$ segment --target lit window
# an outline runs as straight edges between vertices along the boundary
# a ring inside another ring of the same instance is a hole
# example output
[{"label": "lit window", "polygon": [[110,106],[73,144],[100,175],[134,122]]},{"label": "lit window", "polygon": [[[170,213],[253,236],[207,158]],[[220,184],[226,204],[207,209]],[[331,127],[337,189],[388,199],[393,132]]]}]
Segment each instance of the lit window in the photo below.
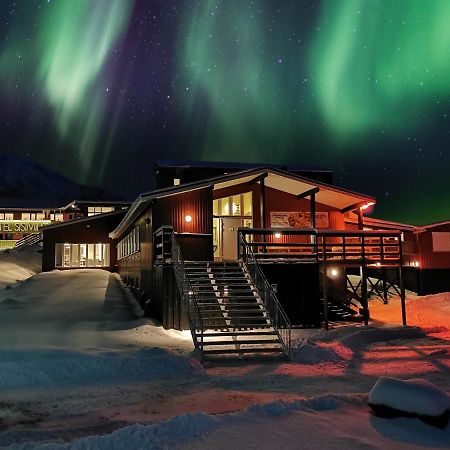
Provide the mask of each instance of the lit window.
[{"label": "lit window", "polygon": [[14,214],[12,213],[5,213],[5,220],[14,220]]},{"label": "lit window", "polygon": [[176,186],[180,185],[180,179],[178,178],[174,178],[173,183],[174,181],[174,186]]},{"label": "lit window", "polygon": [[30,214],[31,213],[22,213],[21,215],[21,219],[24,220],[29,220],[31,219]]},{"label": "lit window", "polygon": [[60,268],[96,267],[109,267],[110,263],[110,244],[99,243],[95,244],[81,244],[57,243],[55,246],[55,267]]}]

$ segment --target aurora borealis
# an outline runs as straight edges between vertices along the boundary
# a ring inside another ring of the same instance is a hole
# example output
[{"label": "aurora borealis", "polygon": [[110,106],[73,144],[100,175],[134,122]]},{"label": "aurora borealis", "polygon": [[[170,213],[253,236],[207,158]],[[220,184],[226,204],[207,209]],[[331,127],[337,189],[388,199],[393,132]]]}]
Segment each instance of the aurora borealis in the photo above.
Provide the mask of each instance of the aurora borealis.
[{"label": "aurora borealis", "polygon": [[21,0],[1,2],[0,80],[2,151],[24,155],[60,170],[77,181],[126,192],[130,196],[151,189],[151,171],[154,160],[164,158],[307,164],[318,164],[334,170],[336,184],[378,197],[375,216],[418,224],[450,218],[449,140],[450,136],[450,3],[446,0],[376,0],[122,0]]}]

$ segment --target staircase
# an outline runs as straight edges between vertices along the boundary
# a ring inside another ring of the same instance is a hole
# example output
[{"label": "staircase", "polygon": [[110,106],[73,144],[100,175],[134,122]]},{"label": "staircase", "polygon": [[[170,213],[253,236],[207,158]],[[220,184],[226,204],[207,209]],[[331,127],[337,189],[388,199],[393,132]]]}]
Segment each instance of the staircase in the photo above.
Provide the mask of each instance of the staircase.
[{"label": "staircase", "polygon": [[271,320],[258,291],[244,265],[238,262],[191,262],[186,261],[183,266],[202,318],[202,330],[196,330],[194,339],[200,348],[204,358],[225,356],[264,355],[284,356],[287,352],[278,332]]}]

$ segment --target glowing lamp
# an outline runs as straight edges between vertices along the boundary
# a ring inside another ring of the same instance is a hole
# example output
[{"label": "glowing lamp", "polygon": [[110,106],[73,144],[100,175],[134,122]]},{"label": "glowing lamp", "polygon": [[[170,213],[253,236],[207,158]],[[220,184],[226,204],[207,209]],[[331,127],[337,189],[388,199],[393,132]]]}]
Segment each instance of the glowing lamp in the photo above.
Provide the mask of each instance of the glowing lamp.
[{"label": "glowing lamp", "polygon": [[336,269],[332,269],[331,272],[330,271],[332,277],[336,277],[338,274],[338,270]]},{"label": "glowing lamp", "polygon": [[185,215],[184,219],[186,223],[188,223],[192,222],[192,216],[190,215]]},{"label": "glowing lamp", "polygon": [[416,267],[419,267],[420,266],[419,261],[416,261],[412,264]]},{"label": "glowing lamp", "polygon": [[363,210],[365,210],[371,206],[372,206],[376,203],[372,202],[369,202],[367,203],[360,208]]},{"label": "glowing lamp", "polygon": [[379,266],[377,267],[381,266],[381,263],[380,262],[376,262],[376,266]]},{"label": "glowing lamp", "polygon": [[280,239],[281,237],[281,233],[279,232],[278,232],[274,233],[275,240],[276,239]]}]

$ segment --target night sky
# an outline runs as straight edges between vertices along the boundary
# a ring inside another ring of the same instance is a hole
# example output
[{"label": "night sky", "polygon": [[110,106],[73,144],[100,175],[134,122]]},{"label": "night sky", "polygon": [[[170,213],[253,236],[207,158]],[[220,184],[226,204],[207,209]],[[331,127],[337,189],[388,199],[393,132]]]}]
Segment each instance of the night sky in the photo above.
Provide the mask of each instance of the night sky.
[{"label": "night sky", "polygon": [[1,0],[0,5],[0,123],[1,151],[29,157],[62,172],[77,181],[132,195],[152,188],[152,165],[156,159],[192,159],[322,165],[335,171],[336,184],[378,197],[374,216],[417,224],[450,219],[450,0],[253,0]]}]

